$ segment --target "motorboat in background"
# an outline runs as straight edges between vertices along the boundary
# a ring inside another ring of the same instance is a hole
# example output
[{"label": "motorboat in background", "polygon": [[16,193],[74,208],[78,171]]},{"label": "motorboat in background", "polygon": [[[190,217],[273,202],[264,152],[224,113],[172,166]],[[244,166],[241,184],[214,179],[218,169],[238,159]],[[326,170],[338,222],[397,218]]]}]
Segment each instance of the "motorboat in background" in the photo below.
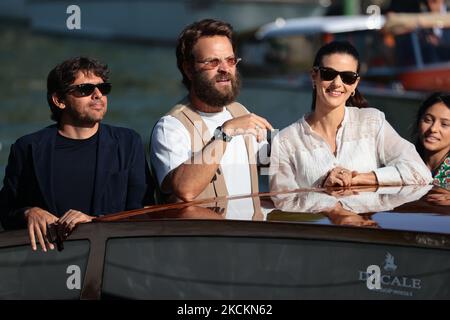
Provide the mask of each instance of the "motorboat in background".
[{"label": "motorboat in background", "polygon": [[[357,49],[361,57],[361,78],[360,89],[365,95],[421,99],[427,91],[450,91],[450,29],[450,14],[433,14],[429,13],[413,14],[392,14],[386,15],[334,16],[313,17],[290,19],[280,19],[259,28],[255,33],[242,35],[240,54],[243,59],[241,67],[245,76],[253,78],[246,83],[283,87],[310,87],[309,71],[313,63],[314,56],[320,46],[333,40],[346,40],[351,42]],[[438,28],[442,36],[438,45],[433,45],[425,40],[433,32],[433,28]],[[259,78],[263,74],[263,79]]]}]

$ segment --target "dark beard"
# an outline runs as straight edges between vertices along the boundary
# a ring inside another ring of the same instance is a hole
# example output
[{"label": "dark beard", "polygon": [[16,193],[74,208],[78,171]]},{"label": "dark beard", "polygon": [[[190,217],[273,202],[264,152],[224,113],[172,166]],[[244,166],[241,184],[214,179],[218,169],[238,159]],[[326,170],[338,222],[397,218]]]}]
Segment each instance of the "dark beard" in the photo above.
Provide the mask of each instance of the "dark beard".
[{"label": "dark beard", "polygon": [[[203,102],[212,107],[222,107],[227,105],[235,101],[240,91],[240,87],[241,83],[239,74],[236,70],[236,76],[234,77],[229,73],[220,74],[216,75],[212,80],[208,79],[204,73],[196,72],[193,76],[192,82],[194,91],[197,97]],[[224,78],[231,80],[231,90],[221,91],[215,88],[216,80]]]},{"label": "dark beard", "polygon": [[75,126],[80,127],[92,127],[97,123],[101,122],[106,112],[106,107],[105,110],[102,114],[94,116],[88,113],[89,114],[84,114],[82,115],[72,108],[68,107],[62,112],[65,113],[65,121]]}]

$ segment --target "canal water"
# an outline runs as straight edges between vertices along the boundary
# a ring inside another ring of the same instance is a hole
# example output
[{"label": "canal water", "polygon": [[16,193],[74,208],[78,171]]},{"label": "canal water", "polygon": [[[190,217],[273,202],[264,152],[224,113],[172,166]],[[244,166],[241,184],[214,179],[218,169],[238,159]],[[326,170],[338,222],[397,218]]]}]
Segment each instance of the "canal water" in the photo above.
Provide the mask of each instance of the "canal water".
[{"label": "canal water", "polygon": [[[108,64],[111,70],[112,92],[109,97],[107,115],[104,121],[111,124],[133,128],[139,133],[147,147],[151,129],[156,121],[187,93],[181,83],[181,77],[176,66],[175,50],[173,46],[158,46],[147,44],[137,44],[57,37],[34,33],[28,28],[22,25],[0,24],[0,178],[2,182],[10,146],[17,138],[51,124],[49,108],[46,101],[46,78],[48,73],[56,64],[69,57],[80,55],[92,56]],[[239,101],[252,111],[268,119],[275,128],[281,129],[300,118],[310,107],[310,92],[295,90],[283,90],[272,88],[259,88],[246,86],[245,77]],[[372,105],[381,107],[393,125],[404,137],[409,138],[409,128],[418,105],[410,101],[369,99]]]}]

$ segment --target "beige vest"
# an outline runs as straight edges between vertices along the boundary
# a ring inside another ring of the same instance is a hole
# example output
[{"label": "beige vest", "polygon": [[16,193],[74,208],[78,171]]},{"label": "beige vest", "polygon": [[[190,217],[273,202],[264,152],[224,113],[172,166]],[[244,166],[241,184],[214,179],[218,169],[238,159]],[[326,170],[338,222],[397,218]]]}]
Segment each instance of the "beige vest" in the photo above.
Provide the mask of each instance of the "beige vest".
[{"label": "beige vest", "polygon": [[[190,136],[192,153],[197,152],[204,148],[206,144],[210,141],[212,137],[206,125],[199,114],[192,108],[189,99],[186,97],[171,110],[166,114],[172,116],[179,120],[188,131]],[[228,192],[222,170],[220,165],[214,177],[204,190],[197,196],[196,200],[228,196]],[[246,135],[244,138],[246,146],[249,164],[251,183],[251,189],[253,195],[259,192],[258,181],[258,175],[255,154],[250,136]],[[234,118],[248,114],[248,112],[240,103],[234,102],[226,107],[232,116]],[[255,211],[254,219],[261,220],[262,216],[259,202],[259,198],[255,197],[253,202]],[[177,201],[177,199],[170,198],[169,202]],[[202,143],[194,143],[197,141],[202,141]]]}]

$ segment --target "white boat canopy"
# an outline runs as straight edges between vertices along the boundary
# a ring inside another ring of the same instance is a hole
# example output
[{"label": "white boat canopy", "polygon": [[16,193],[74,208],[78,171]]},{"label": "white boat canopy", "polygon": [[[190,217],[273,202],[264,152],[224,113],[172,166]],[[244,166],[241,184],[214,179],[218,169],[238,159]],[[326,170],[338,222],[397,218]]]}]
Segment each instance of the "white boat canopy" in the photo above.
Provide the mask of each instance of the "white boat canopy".
[{"label": "white boat canopy", "polygon": [[390,13],[387,15],[366,15],[344,16],[318,16],[303,18],[287,19],[287,20],[280,18],[273,22],[260,27],[256,33],[257,39],[262,39],[295,35],[301,35],[327,33],[339,33],[370,30],[382,30],[395,34],[399,34],[411,32],[419,28],[431,28],[435,27],[442,28],[450,28],[450,13],[443,14],[437,13]]},{"label": "white boat canopy", "polygon": [[285,20],[280,18],[274,22],[264,25],[256,32],[256,38],[261,39],[284,36],[308,34],[329,33],[339,33],[357,31],[376,29],[381,29],[385,22],[385,18],[382,14],[378,16],[362,15],[356,16],[317,16],[313,17],[289,19]]}]

